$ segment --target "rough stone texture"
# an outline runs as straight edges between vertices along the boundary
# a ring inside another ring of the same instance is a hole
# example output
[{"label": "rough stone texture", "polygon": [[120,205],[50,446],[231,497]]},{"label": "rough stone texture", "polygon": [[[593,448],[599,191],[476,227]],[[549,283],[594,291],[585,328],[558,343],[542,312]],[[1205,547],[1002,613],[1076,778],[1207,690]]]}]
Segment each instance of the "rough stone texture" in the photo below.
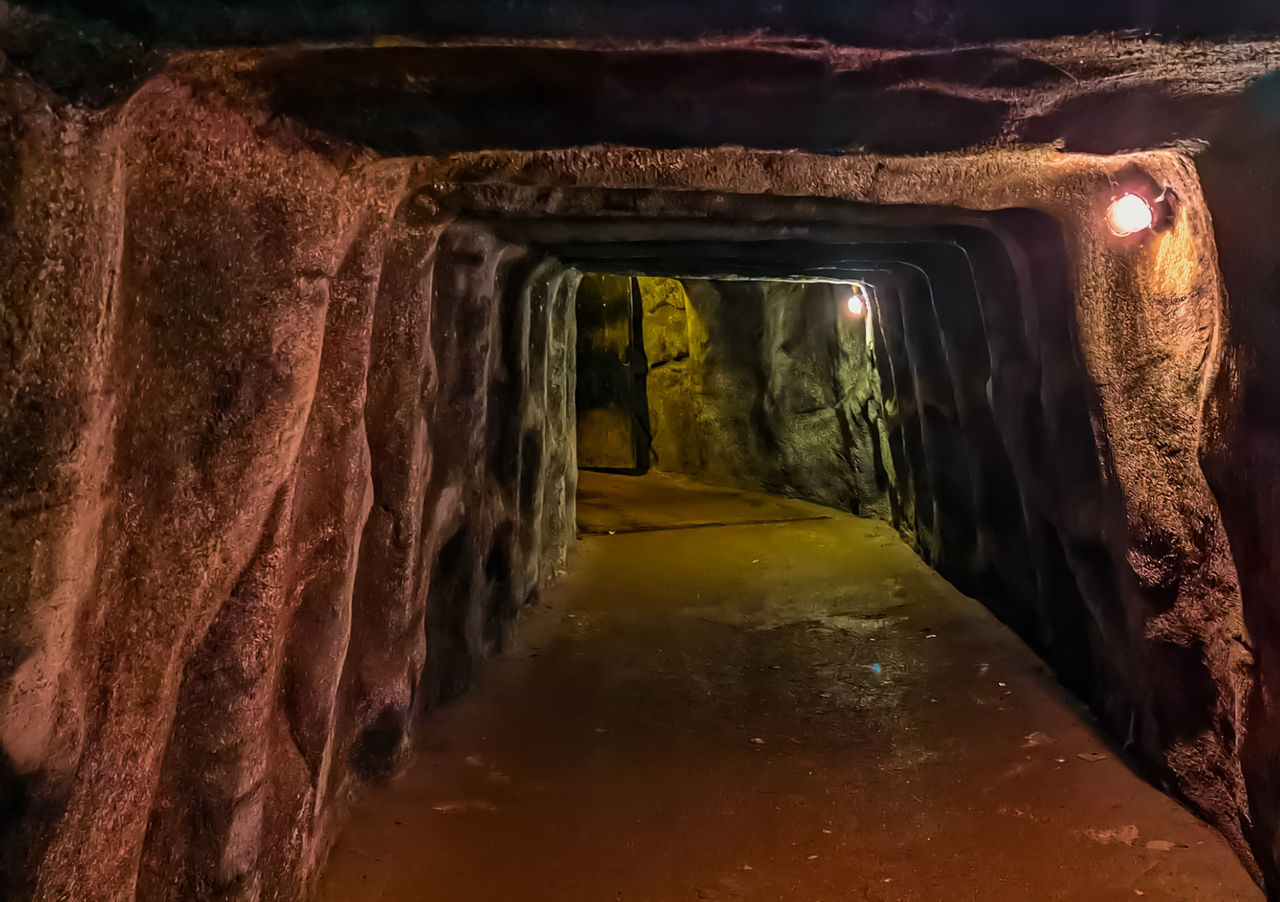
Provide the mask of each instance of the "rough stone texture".
[{"label": "rough stone texture", "polygon": [[[1280,710],[1276,707],[1280,672],[1280,535],[1276,514],[1280,498],[1280,357],[1280,320],[1276,314],[1280,282],[1269,236],[1280,207],[1280,186],[1273,162],[1280,151],[1280,122],[1270,101],[1234,116],[1212,148],[1196,159],[1212,214],[1221,269],[1231,299],[1218,341],[1224,350],[1223,366],[1204,387],[1207,411],[1201,454],[1210,483],[1221,506],[1239,576],[1250,648],[1256,661],[1255,680],[1248,702],[1247,727],[1240,739],[1241,764],[1249,787],[1249,804],[1255,849],[1269,887],[1280,887]],[[1273,97],[1276,87],[1273,80],[1265,97]]]},{"label": "rough stone texture", "polygon": [[[874,369],[866,320],[842,313],[848,294],[848,283],[640,279],[644,347],[648,364],[647,395],[654,467],[668,472],[685,473],[711,483],[788,494],[858,513],[889,518],[888,479],[882,465],[877,473],[879,451],[878,377]],[[587,365],[580,360],[580,379]]]},{"label": "rough stone texture", "polygon": [[[42,898],[127,898],[164,890],[199,898],[290,898],[312,873],[348,792],[395,761],[419,706],[457,692],[558,555],[573,518],[571,274],[542,257],[581,245],[664,239],[722,256],[731,271],[769,265],[757,243],[786,240],[848,250],[825,276],[877,268],[876,349],[894,516],[930,562],[1013,621],[1101,711],[1113,732],[1154,777],[1190,801],[1244,851],[1247,840],[1277,891],[1280,721],[1270,701],[1280,635],[1274,623],[1275,477],[1273,264],[1259,246],[1274,218],[1274,43],[1203,45],[1091,38],[918,54],[731,40],[662,48],[444,47],[397,42],[161,56],[89,29],[46,43],[7,5],[0,26],[0,575],[0,804],[21,814],[0,824],[6,882]],[[1100,226],[1114,183],[1134,170],[1177,196],[1171,228],[1142,241],[1118,242]],[[386,162],[370,152],[429,153],[484,147],[563,147],[609,140],[661,146],[469,153]],[[1102,154],[1199,137],[1219,142],[1100,157],[1017,145],[1039,141]],[[725,144],[910,154],[765,152]]]},{"label": "rough stone texture", "polygon": [[125,4],[94,0],[29,0],[25,7],[78,12],[132,30],[150,41],[174,41],[206,46],[306,39],[366,38],[382,34],[532,36],[560,37],[585,35],[630,40],[765,32],[808,45],[816,38],[873,45],[947,47],[974,41],[996,41],[1108,30],[1153,31],[1181,36],[1280,33],[1280,11],[1256,0],[1225,0],[1209,5],[1191,0],[1170,0],[1157,4],[1135,0],[1083,0],[1075,4],[1028,4],[1020,0],[972,0],[962,4],[940,0],[908,0],[888,5],[876,0],[854,0],[838,4],[816,4],[802,0],[737,0],[712,4],[691,4],[674,0],[654,0],[642,6],[600,4],[591,0],[562,0],[516,5],[498,0],[439,0],[430,4],[396,0],[354,0],[341,4],[300,2],[283,5],[256,0],[231,0],[195,5],[173,0],[134,0]]},{"label": "rough stone texture", "polygon": [[529,44],[494,41],[446,45],[409,41],[193,55],[174,61],[195,71],[213,67],[263,107],[388,154],[416,155],[503,148],[530,149],[611,144],[672,148],[739,144],[756,148],[913,154],[959,150],[992,143],[1061,144],[1070,149],[1101,153],[1150,148],[1204,137],[1219,129],[1245,97],[1266,102],[1268,74],[1280,65],[1280,42],[1252,41],[1216,44],[1123,39],[1111,35],[937,51],[888,52],[871,48],[733,38],[637,45],[615,41]]},{"label": "rough stone texture", "polygon": [[409,171],[400,164],[354,165],[348,150],[309,141],[290,127],[236,111],[161,77],[113,114],[96,118],[48,103],[30,83],[5,83],[6,156],[24,176],[6,189],[3,259],[0,583],[6,608],[0,632],[0,735],[4,804],[3,896],[48,899],[296,899],[305,891],[349,791],[398,762],[417,712],[465,687],[477,659],[502,645],[513,619],[562,559],[573,524],[570,277],[552,264],[512,277],[521,250],[471,226],[411,226],[397,218]]},{"label": "rough stone texture", "polygon": [[606,274],[588,273],[582,277],[573,303],[577,322],[576,370],[577,450],[579,465],[588,468],[631,471],[644,471],[648,457],[645,424],[642,351],[633,337],[633,287],[631,278]]},{"label": "rough stone texture", "polygon": [[698,441],[697,405],[700,399],[693,393],[691,383],[691,341],[686,290],[679,280],[638,276],[636,282],[641,308],[641,336],[647,370],[645,383],[650,445],[650,463],[652,467],[670,472],[697,473],[702,469],[702,458]]}]

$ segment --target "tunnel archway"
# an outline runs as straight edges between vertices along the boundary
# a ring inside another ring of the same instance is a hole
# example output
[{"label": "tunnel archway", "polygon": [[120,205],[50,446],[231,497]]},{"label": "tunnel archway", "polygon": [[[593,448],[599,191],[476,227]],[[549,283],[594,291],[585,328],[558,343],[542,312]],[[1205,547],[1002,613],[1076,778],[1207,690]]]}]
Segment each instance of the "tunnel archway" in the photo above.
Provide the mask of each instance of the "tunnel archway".
[{"label": "tunnel archway", "polygon": [[[576,266],[622,265],[629,273],[713,277],[713,285],[768,285],[769,276],[837,280],[813,283],[847,287],[851,279],[868,279],[877,287],[872,294],[871,336],[877,354],[866,365],[878,368],[870,402],[899,412],[890,423],[880,422],[895,478],[891,519],[929,562],[958,586],[992,605],[1001,616],[1062,669],[1064,678],[1085,697],[1093,697],[1096,679],[1087,654],[1096,617],[1113,617],[1121,607],[1116,599],[1102,600],[1114,588],[1111,571],[1094,569],[1107,554],[1102,538],[1082,534],[1073,537],[1076,575],[1068,575],[1054,498],[1102,494],[1088,425],[1090,401],[1080,372],[1070,375],[1075,392],[1054,411],[1063,418],[1049,423],[1037,407],[1042,356],[1052,355],[1026,346],[1024,308],[1048,318],[1054,288],[1037,290],[1032,273],[1023,273],[1029,296],[1020,299],[1010,256],[999,240],[981,228],[944,229],[940,235],[923,235],[915,242],[878,234],[878,243],[844,244],[754,241],[736,247],[730,244],[628,242],[597,246],[565,245],[551,251]],[[778,472],[776,443],[753,451],[762,470],[752,476],[722,459],[711,465],[674,467],[714,481],[786,493],[857,512],[885,510],[885,501],[805,485],[803,472]],[[1025,211],[1009,211],[1024,235],[1050,243],[1034,255],[1058,260],[1044,275],[1061,279],[1065,268],[1065,251],[1053,249],[1054,229],[1050,222],[1037,232]],[[744,306],[757,299],[746,295],[723,299],[722,315],[746,331],[745,341],[764,339],[762,324]],[[991,356],[1000,351],[999,342],[1016,342],[1027,359],[1010,380],[992,379]],[[1067,319],[1056,320],[1061,331],[1047,342],[1069,359],[1073,341]],[[747,352],[759,382],[768,382],[768,348]],[[819,318],[790,327],[800,332],[834,330],[835,323]],[[851,444],[845,434],[831,430],[819,443],[837,449]],[[1062,468],[1046,481],[1037,463],[1052,458]],[[755,435],[733,435],[729,444],[749,448]],[[997,399],[1016,393],[997,422]],[[745,282],[714,283],[715,274],[749,279]],[[767,434],[784,427],[780,421],[758,424]],[[857,444],[868,453],[881,444],[864,439]],[[737,380],[730,394],[753,393]],[[1042,535],[1034,535],[1027,521],[1037,517]],[[1082,602],[1085,596],[1098,600],[1092,613]],[[981,252],[970,254],[965,242],[978,242]],[[1056,454],[1043,454],[1050,442],[1056,443]],[[874,473],[874,460],[857,462]],[[838,454],[827,460],[844,469]],[[1111,624],[1113,641],[1123,626]],[[742,424],[752,419],[748,412],[736,418]]]},{"label": "tunnel archway", "polygon": [[[0,890],[22,898],[301,898],[311,889],[352,800],[406,766],[424,723],[472,687],[555,585],[572,585],[579,451],[574,399],[588,374],[575,304],[594,273],[626,281],[636,347],[629,370],[632,463],[882,517],[937,571],[1008,622],[1098,714],[1116,748],[1220,830],[1245,861],[1275,882],[1274,737],[1264,683],[1271,664],[1270,558],[1269,257],[1250,253],[1273,197],[1267,94],[1280,51],[1266,41],[1205,46],[1110,36],[924,50],[733,37],[646,44],[479,39],[436,44],[410,37],[268,46],[228,25],[246,46],[178,50],[18,6],[0,10],[0,189],[0,438],[0,579],[13,605],[0,624],[0,774],[21,818],[0,857]],[[681,317],[653,321],[641,280],[666,280],[703,319],[699,390],[678,381],[664,336]],[[1161,211],[1139,235],[1113,234],[1106,213],[1135,174]],[[830,285],[867,284],[871,312],[853,345]],[[684,398],[728,415],[699,422]],[[687,455],[669,441],[688,430]]]}]

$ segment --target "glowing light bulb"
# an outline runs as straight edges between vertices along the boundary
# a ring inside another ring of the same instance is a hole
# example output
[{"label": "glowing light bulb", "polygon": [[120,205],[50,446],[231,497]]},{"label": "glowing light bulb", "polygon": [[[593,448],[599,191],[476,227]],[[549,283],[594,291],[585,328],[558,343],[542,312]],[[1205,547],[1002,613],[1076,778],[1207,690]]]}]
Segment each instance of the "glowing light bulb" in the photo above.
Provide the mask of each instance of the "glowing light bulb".
[{"label": "glowing light bulb", "polygon": [[1154,212],[1151,206],[1144,198],[1132,193],[1127,193],[1113,201],[1107,211],[1106,218],[1108,226],[1115,235],[1123,237],[1151,228],[1155,222]]},{"label": "glowing light bulb", "polygon": [[856,283],[851,286],[851,294],[847,302],[847,309],[849,314],[853,316],[862,316],[866,309],[866,301],[864,291],[860,284]]}]

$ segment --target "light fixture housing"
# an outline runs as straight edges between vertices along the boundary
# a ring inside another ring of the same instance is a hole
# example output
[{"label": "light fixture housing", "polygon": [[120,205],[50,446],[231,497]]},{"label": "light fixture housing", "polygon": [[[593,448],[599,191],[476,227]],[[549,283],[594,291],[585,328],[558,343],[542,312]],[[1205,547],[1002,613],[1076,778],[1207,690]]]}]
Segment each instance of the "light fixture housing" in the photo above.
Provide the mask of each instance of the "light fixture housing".
[{"label": "light fixture housing", "polygon": [[860,282],[855,282],[850,285],[850,295],[846,303],[846,309],[849,315],[855,317],[860,317],[865,314],[867,307],[867,293],[865,285]]},{"label": "light fixture housing", "polygon": [[1118,237],[1127,237],[1153,228],[1156,223],[1156,213],[1151,203],[1145,198],[1135,192],[1127,192],[1112,200],[1106,212],[1106,222],[1111,232]]},{"label": "light fixture housing", "polygon": [[1157,180],[1140,166],[1131,163],[1113,175],[1111,182],[1112,193],[1101,215],[1108,229],[1116,238],[1131,242],[1140,242],[1147,236],[1171,228],[1175,220],[1177,198],[1173,189]]}]

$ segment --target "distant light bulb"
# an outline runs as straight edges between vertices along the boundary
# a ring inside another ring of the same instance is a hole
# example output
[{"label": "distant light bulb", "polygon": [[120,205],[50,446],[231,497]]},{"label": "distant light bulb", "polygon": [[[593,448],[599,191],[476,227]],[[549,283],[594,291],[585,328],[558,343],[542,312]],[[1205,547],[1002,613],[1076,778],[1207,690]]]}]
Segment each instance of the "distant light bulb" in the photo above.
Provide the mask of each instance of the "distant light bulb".
[{"label": "distant light bulb", "polygon": [[849,314],[856,317],[861,316],[865,313],[866,307],[865,293],[861,285],[855,283],[851,288],[851,294],[847,302],[847,309]]},{"label": "distant light bulb", "polygon": [[1108,226],[1115,235],[1123,237],[1151,228],[1154,224],[1155,216],[1151,205],[1144,198],[1132,193],[1127,193],[1113,201],[1108,209],[1106,217]]}]

